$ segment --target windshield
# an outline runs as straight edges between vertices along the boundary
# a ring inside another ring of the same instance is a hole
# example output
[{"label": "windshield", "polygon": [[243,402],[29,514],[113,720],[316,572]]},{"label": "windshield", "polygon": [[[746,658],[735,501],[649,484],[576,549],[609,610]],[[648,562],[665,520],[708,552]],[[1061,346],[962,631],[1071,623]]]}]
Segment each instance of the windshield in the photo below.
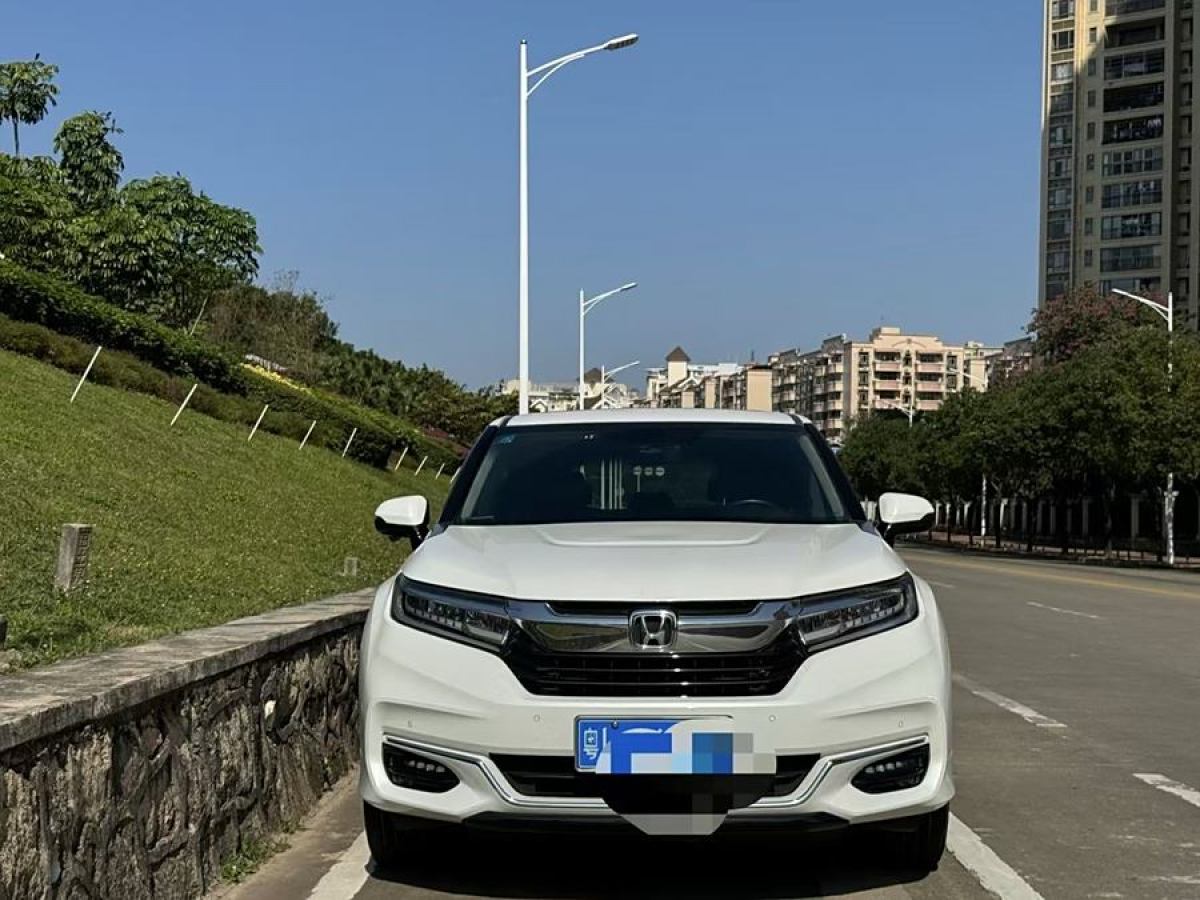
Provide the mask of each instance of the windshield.
[{"label": "windshield", "polygon": [[739,425],[696,423],[611,424],[503,428],[496,434],[465,497],[457,523],[495,525],[580,522],[685,520],[825,524],[851,522],[851,515],[812,436],[803,428],[785,425]]}]

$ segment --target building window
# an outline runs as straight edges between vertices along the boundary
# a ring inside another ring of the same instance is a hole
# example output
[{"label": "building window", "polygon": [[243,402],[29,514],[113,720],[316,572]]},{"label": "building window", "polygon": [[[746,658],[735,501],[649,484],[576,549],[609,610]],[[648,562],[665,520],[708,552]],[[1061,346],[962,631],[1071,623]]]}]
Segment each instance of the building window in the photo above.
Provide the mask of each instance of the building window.
[{"label": "building window", "polygon": [[1191,217],[1189,212],[1179,213],[1178,222],[1179,222],[1178,237],[1185,237],[1190,236],[1190,227]]},{"label": "building window", "polygon": [[1110,88],[1105,91],[1104,98],[1104,109],[1106,113],[1127,111],[1162,105],[1164,98],[1164,85],[1161,81],[1150,84]]},{"label": "building window", "polygon": [[1106,209],[1155,204],[1162,202],[1162,179],[1157,179],[1127,182],[1103,186],[1101,206]]},{"label": "building window", "polygon": [[1085,203],[1090,204],[1094,202],[1094,186],[1087,186],[1085,189]]},{"label": "building window", "polygon": [[1099,0],[1089,0],[1089,12],[1094,13],[1098,11],[1098,4]]},{"label": "building window", "polygon": [[1084,219],[1084,234],[1088,236],[1093,235],[1093,225],[1094,221],[1091,217]]},{"label": "building window", "polygon": [[1073,30],[1063,30],[1052,33],[1052,41],[1051,45],[1052,51],[1057,52],[1070,50],[1074,48],[1075,44],[1075,34]]},{"label": "building window", "polygon": [[1056,20],[1071,18],[1074,14],[1075,0],[1052,0],[1051,5],[1051,19]]},{"label": "building window", "polygon": [[1185,115],[1180,118],[1180,135],[1185,137],[1190,136],[1192,129],[1192,117],[1189,115]]},{"label": "building window", "polygon": [[1108,81],[1163,73],[1165,66],[1165,52],[1162,48],[1153,50],[1137,51],[1107,56],[1105,60],[1104,79]]},{"label": "building window", "polygon": [[[1164,123],[1163,115],[1154,115],[1105,123],[1103,142],[1107,144],[1147,140],[1162,138]],[[1190,131],[1190,120],[1187,125]]]},{"label": "building window", "polygon": [[1047,253],[1047,273],[1051,274],[1064,273],[1069,271],[1069,252],[1065,250],[1056,250]]},{"label": "building window", "polygon": [[1191,50],[1183,50],[1180,55],[1180,63],[1181,71],[1186,74],[1192,72],[1193,54]]},{"label": "building window", "polygon": [[1094,140],[1096,135],[1096,122],[1088,122],[1087,125],[1086,134],[1087,140]]},{"label": "building window", "polygon": [[1070,92],[1057,94],[1052,96],[1050,102],[1050,113],[1070,113],[1073,109],[1073,103],[1074,97],[1073,93]]},{"label": "building window", "polygon": [[1071,235],[1071,217],[1068,211],[1050,213],[1047,218],[1047,235],[1049,240],[1063,240],[1068,239]]},{"label": "building window", "polygon": [[1190,180],[1180,180],[1178,187],[1178,203],[1181,205],[1190,205],[1191,201],[1191,184]]},{"label": "building window", "polygon": [[1090,248],[1084,251],[1084,266],[1087,268],[1091,268],[1093,264],[1093,252]]},{"label": "building window", "polygon": [[1095,58],[1093,58],[1088,60],[1087,71],[1088,76],[1096,76],[1096,62]]},{"label": "building window", "polygon": [[1056,83],[1069,81],[1073,78],[1074,72],[1074,62],[1063,62],[1054,64],[1051,68],[1051,80]]},{"label": "building window", "polygon": [[1185,82],[1181,85],[1180,92],[1181,105],[1190,105],[1192,101],[1192,97],[1193,91],[1191,82]]},{"label": "building window", "polygon": [[1090,27],[1088,32],[1088,36],[1089,44],[1095,45],[1098,41],[1098,29],[1095,27]]},{"label": "building window", "polygon": [[1161,247],[1157,245],[1111,248],[1101,248],[1101,272],[1117,272],[1144,269],[1155,269],[1161,267]]},{"label": "building window", "polygon": [[1071,174],[1071,169],[1070,165],[1071,161],[1069,157],[1060,157],[1049,160],[1049,174],[1051,178],[1068,178]]},{"label": "building window", "polygon": [[1150,147],[1119,151],[1105,152],[1102,157],[1102,174],[1106,176],[1136,174],[1161,171],[1163,167],[1163,149],[1159,147]]},{"label": "building window", "polygon": [[1190,171],[1192,156],[1192,152],[1190,147],[1184,147],[1179,149],[1179,164],[1181,173]]},{"label": "building window", "polygon": [[1107,216],[1102,219],[1102,239],[1107,240],[1158,236],[1162,234],[1162,213],[1140,213],[1111,216]]}]

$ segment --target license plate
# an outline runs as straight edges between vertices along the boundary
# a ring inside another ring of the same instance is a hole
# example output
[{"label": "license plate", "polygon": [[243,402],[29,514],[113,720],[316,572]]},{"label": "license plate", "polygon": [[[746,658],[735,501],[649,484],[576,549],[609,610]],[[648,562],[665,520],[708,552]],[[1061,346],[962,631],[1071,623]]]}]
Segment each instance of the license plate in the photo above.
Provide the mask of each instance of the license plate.
[{"label": "license plate", "polygon": [[719,717],[675,719],[616,719],[580,718],[576,720],[575,751],[575,766],[578,771],[600,774],[757,774],[774,772],[774,755],[755,752],[754,734],[735,732],[731,719]]}]

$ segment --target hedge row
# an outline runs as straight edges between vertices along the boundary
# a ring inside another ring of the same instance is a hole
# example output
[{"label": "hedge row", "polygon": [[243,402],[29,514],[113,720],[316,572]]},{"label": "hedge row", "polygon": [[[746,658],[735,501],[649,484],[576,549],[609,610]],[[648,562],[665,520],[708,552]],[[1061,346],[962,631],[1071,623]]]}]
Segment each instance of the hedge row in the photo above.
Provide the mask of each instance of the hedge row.
[{"label": "hedge row", "polygon": [[241,365],[218,348],[163,325],[152,318],[123,310],[52,277],[26,270],[8,261],[0,261],[0,313],[17,320],[43,325],[57,332],[127,352],[171,374],[192,377],[219,390],[244,395],[245,388]]},{"label": "hedge row", "polygon": [[[458,451],[395,416],[363,407],[323,391],[295,388],[228,360],[216,349],[165,328],[148,318],[120,310],[52,279],[0,263],[0,312],[34,321],[17,322],[0,313],[0,346],[79,374],[91,358],[93,340],[106,346],[89,377],[93,382],[152,395],[178,404],[196,382],[200,383],[189,406],[193,411],[236,424],[252,425],[266,402],[270,407],[259,428],[300,441],[315,418],[318,422],[307,442],[341,453],[353,431],[354,438],[346,455],[371,466],[384,467],[401,446],[409,447],[409,462],[428,456],[431,466],[457,467]],[[89,340],[89,344],[63,333],[48,323],[65,323],[63,328]],[[163,361],[161,366],[150,365],[142,353]],[[98,335],[87,329],[90,322],[97,322]],[[219,384],[213,384],[201,373],[209,373]]]}]

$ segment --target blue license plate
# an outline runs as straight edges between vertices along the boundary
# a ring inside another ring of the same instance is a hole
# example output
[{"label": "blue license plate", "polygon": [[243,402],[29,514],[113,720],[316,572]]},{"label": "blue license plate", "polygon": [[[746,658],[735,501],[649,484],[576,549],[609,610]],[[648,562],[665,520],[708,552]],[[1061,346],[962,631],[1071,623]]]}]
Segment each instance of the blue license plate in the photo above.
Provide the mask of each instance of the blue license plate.
[{"label": "blue license plate", "polygon": [[[763,769],[762,754],[753,753],[753,735],[734,733],[730,719],[713,717],[677,719],[616,719],[582,718],[576,719],[575,764],[577,771],[601,774],[736,774]],[[772,754],[769,771],[774,768]]]}]

